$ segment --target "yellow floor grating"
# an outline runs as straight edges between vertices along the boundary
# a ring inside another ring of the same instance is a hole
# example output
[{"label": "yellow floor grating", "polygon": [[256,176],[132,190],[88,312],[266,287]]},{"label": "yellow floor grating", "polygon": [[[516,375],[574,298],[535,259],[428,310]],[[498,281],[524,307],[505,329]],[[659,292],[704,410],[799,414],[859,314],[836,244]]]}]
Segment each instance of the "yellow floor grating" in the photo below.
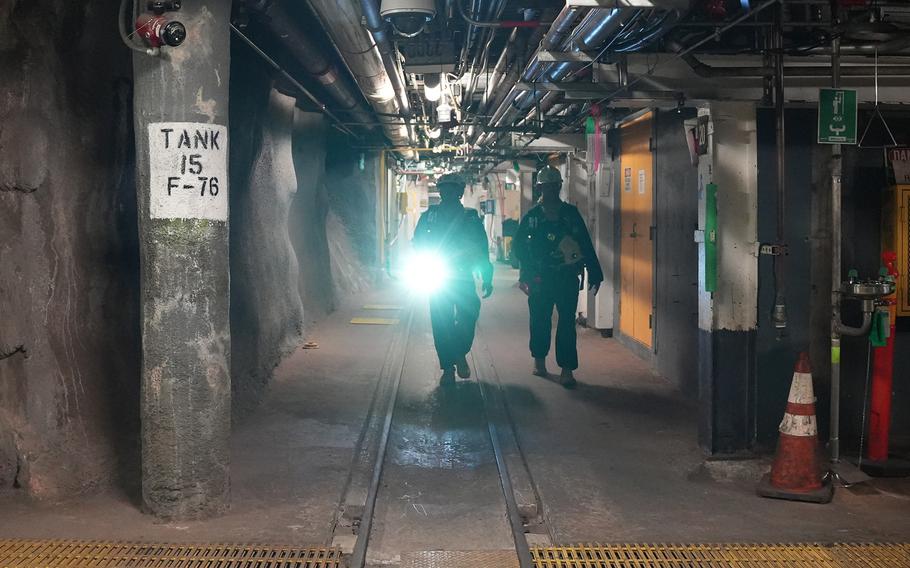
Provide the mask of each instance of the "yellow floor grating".
[{"label": "yellow floor grating", "polygon": [[532,557],[537,568],[730,568],[790,568],[794,567],[813,568],[844,568],[861,566],[867,568],[910,568],[910,543],[857,544],[846,543],[829,545],[810,543],[804,544],[698,544],[583,545],[574,547],[546,547],[532,548]]},{"label": "yellow floor grating", "polygon": [[0,540],[0,568],[140,568],[341,568],[341,550],[333,548],[309,548],[275,547],[260,545],[192,545],[100,542],[96,541],[45,540]]}]

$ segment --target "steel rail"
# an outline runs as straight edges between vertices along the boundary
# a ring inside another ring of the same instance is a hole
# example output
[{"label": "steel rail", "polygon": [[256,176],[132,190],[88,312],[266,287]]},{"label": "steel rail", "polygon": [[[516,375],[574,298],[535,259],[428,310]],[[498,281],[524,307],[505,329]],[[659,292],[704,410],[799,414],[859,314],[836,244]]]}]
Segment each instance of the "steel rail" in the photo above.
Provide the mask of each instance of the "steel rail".
[{"label": "steel rail", "polygon": [[520,568],[534,568],[534,564],[527,539],[525,535],[524,524],[520,514],[506,463],[502,452],[497,428],[487,411],[488,399],[482,381],[478,381],[491,443],[493,449],[502,492],[505,500],[511,530],[519,562]]},{"label": "steel rail", "polygon": [[[489,411],[491,398],[496,405],[514,440],[516,452],[523,465],[536,501],[539,506],[538,514],[551,540],[555,542],[555,534],[546,508],[543,503],[539,489],[530,470],[529,462],[518,438],[518,430],[502,388],[502,384],[494,365],[482,329],[478,327],[476,335],[479,348],[472,352],[472,357],[486,417],[500,478],[500,484],[506,503],[521,568],[535,566],[530,552],[523,521],[518,507],[507,464],[503,456],[497,429]],[[489,360],[489,382],[486,376],[486,367],[479,364],[477,353],[481,353],[482,359]],[[492,393],[488,392],[486,386],[491,387]]]},{"label": "steel rail", "polygon": [[413,306],[409,306],[407,318],[399,342],[389,348],[392,350],[401,349],[400,356],[398,352],[390,353],[394,374],[394,380],[388,402],[370,483],[355,545],[348,566],[352,568],[364,568],[366,564],[366,557],[378,493],[381,481],[399,389],[407,358],[408,346],[414,310]]}]

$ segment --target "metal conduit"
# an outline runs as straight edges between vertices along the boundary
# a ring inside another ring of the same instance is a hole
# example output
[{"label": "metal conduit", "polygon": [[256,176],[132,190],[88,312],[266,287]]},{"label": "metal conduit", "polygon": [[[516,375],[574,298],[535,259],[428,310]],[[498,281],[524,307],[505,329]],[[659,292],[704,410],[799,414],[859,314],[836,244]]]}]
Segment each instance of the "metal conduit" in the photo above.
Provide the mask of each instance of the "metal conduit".
[{"label": "metal conduit", "polygon": [[393,84],[378,48],[371,35],[361,24],[362,12],[358,3],[353,0],[308,0],[309,5],[322,24],[365,97],[379,117],[385,133],[395,147],[405,147],[409,146],[408,127],[396,123],[401,110]]}]

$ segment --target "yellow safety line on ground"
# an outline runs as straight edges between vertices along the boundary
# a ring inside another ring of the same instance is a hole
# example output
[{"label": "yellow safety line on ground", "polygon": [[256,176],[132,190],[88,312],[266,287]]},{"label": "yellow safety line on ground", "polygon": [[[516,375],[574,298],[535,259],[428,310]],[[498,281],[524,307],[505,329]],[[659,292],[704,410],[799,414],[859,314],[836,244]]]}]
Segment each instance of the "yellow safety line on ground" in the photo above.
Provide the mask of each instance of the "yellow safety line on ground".
[{"label": "yellow safety line on ground", "polygon": [[363,306],[362,309],[367,310],[401,310],[402,306],[397,305],[377,304],[369,304]]},{"label": "yellow safety line on ground", "polygon": [[587,545],[555,547],[537,547],[530,549],[536,568],[699,568],[703,567],[760,568],[791,568],[795,566],[806,568],[843,568],[861,566],[868,568],[910,568],[910,543],[848,543],[826,544],[810,543],[788,544],[757,544],[643,544]]},{"label": "yellow safety line on ground", "polygon": [[163,568],[167,567],[196,568],[220,567],[224,568],[340,568],[342,556],[340,549],[319,547],[308,548],[218,544],[208,545],[104,542],[99,541],[49,540],[0,540],[0,568],[52,568],[56,567],[79,568]]},{"label": "yellow safety line on ground", "polygon": [[373,325],[394,325],[399,323],[399,319],[393,318],[384,318],[362,317],[355,317],[350,320],[350,324]]}]

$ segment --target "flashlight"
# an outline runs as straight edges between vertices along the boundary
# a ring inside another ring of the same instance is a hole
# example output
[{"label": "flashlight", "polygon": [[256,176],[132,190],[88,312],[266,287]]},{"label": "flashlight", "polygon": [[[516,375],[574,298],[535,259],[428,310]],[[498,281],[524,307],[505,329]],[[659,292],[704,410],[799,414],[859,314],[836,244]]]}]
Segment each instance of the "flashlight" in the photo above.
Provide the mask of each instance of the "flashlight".
[{"label": "flashlight", "polygon": [[450,269],[448,263],[444,257],[436,251],[428,250],[418,250],[408,256],[404,263],[402,275],[405,283],[410,290],[421,295],[431,295],[441,290],[446,283],[450,275]]}]

